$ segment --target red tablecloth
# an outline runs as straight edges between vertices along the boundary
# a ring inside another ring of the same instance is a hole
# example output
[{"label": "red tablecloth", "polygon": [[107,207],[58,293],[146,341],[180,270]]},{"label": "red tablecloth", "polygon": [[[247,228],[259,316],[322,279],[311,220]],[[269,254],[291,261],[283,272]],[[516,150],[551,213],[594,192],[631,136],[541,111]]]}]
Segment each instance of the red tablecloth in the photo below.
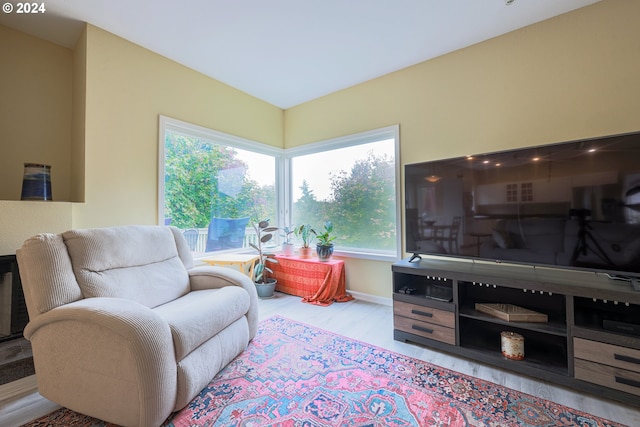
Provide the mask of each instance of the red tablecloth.
[{"label": "red tablecloth", "polygon": [[287,257],[279,255],[275,257],[279,262],[268,265],[273,271],[272,277],[277,279],[276,291],[303,297],[302,302],[325,306],[329,305],[334,302],[346,302],[354,298],[346,292],[344,261],[332,259],[321,263],[317,258],[303,259],[296,256]]}]

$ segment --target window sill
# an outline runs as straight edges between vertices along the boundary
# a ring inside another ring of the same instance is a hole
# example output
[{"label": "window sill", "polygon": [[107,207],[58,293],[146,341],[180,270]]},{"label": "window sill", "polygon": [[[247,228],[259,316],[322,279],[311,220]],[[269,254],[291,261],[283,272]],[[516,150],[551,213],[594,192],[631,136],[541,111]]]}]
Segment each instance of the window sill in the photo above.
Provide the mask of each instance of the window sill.
[{"label": "window sill", "polygon": [[[333,255],[339,258],[351,259],[362,259],[376,261],[390,262],[392,263],[397,261],[401,258],[398,255],[371,253],[342,250],[335,250]],[[223,251],[212,253],[194,255],[194,261],[200,261],[203,259],[213,255],[218,255],[226,253],[243,254],[256,252],[253,250],[245,250]],[[279,255],[283,252],[280,250],[268,251]],[[297,249],[294,255],[297,255]],[[314,253],[313,257],[316,257],[315,252]]]},{"label": "window sill", "polygon": [[399,256],[395,255],[378,253],[372,253],[360,252],[344,250],[334,250],[334,256],[341,258],[345,258],[362,259],[374,261],[395,262],[399,260]]}]

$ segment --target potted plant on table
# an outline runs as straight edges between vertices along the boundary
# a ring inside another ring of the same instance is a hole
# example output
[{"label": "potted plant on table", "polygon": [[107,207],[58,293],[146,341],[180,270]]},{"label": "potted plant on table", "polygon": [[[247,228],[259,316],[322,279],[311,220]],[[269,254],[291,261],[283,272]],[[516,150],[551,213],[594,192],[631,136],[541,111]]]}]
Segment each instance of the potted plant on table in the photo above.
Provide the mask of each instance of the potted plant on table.
[{"label": "potted plant on table", "polygon": [[295,232],[295,228],[291,228],[287,226],[282,228],[283,233],[282,235],[284,239],[282,246],[283,256],[292,256],[294,251],[294,246],[292,240],[291,242],[292,236]]},{"label": "potted plant on table", "polygon": [[326,221],[324,225],[324,230],[321,234],[313,230],[312,231],[315,235],[318,241],[316,247],[317,254],[320,261],[328,261],[331,257],[334,250],[334,246],[332,242],[336,237],[332,235],[333,229],[333,225],[331,221]]},{"label": "potted plant on table", "polygon": [[295,232],[296,236],[299,236],[302,240],[302,245],[299,252],[300,258],[311,258],[311,249],[310,245],[312,238],[312,234],[316,233],[310,228],[312,227],[308,224],[304,224],[295,228]]},{"label": "potted plant on table", "polygon": [[249,243],[258,253],[258,261],[254,268],[254,283],[259,297],[264,298],[268,298],[273,296],[277,280],[273,278],[268,277],[268,274],[274,272],[267,266],[267,262],[278,263],[277,259],[273,258],[274,254],[265,252],[264,248],[264,244],[270,241],[273,237],[273,233],[279,229],[276,227],[269,226],[269,220],[265,219],[256,224],[252,224],[257,236],[257,244]]}]

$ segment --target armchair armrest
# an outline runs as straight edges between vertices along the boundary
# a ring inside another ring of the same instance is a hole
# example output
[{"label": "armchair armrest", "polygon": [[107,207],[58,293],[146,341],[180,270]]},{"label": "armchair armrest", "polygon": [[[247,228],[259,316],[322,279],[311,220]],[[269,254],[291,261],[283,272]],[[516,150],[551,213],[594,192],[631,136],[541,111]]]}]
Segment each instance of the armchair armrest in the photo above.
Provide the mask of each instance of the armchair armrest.
[{"label": "armchair armrest", "polygon": [[39,390],[42,395],[68,408],[93,408],[92,414],[109,422],[114,408],[131,408],[127,414],[119,414],[127,420],[126,425],[160,425],[169,415],[175,404],[177,385],[177,369],[171,332],[168,324],[150,309],[134,301],[114,298],[88,298],[58,307],[40,315],[27,325],[24,332],[25,337],[31,340]]},{"label": "armchair armrest", "polygon": [[221,288],[227,286],[240,286],[249,294],[250,300],[250,306],[247,318],[249,324],[250,338],[252,340],[257,332],[258,316],[258,297],[255,285],[251,279],[244,274],[231,268],[210,266],[202,266],[188,270],[191,288],[193,290],[212,289]]}]

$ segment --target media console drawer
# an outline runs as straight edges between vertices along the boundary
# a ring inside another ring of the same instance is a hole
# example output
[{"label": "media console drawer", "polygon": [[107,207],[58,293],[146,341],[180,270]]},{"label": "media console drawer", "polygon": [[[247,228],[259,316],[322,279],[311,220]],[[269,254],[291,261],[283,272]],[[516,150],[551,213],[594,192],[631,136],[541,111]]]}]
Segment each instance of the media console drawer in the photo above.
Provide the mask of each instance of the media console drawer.
[{"label": "media console drawer", "polygon": [[398,301],[394,301],[394,316],[400,316],[435,324],[451,328],[455,328],[455,314],[452,312],[414,304]]},{"label": "media console drawer", "polygon": [[455,329],[436,324],[399,316],[394,316],[394,328],[408,333],[443,342],[448,344],[455,345]]},{"label": "media console drawer", "polygon": [[631,371],[640,373],[640,350],[579,338],[574,338],[574,356],[575,358],[594,362]]},{"label": "media console drawer", "polygon": [[409,333],[450,344],[455,346],[455,313],[453,312],[415,304],[398,301],[394,301],[394,328]]},{"label": "media console drawer", "polygon": [[574,338],[574,370],[576,379],[586,381],[640,396],[640,350],[579,338]]},{"label": "media console drawer", "polygon": [[640,373],[635,372],[611,366],[579,359],[575,359],[574,363],[575,373],[575,378],[592,383],[619,390],[625,392],[640,396]]}]

